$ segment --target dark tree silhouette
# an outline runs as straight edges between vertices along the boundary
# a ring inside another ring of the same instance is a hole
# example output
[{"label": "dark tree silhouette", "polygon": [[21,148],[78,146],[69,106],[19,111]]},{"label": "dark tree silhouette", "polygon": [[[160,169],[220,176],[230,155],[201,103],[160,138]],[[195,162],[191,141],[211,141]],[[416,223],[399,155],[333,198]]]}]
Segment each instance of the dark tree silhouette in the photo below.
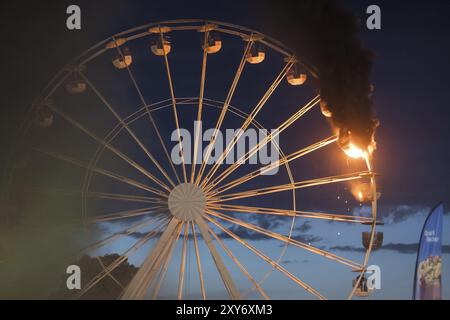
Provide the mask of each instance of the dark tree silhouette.
[{"label": "dark tree silhouette", "polygon": [[[92,288],[85,293],[81,298],[85,300],[113,300],[118,299],[123,289],[131,280],[138,270],[138,268],[131,264],[126,260],[111,272],[110,276],[106,276]],[[87,284],[105,268],[121,256],[117,254],[107,254],[107,255],[95,257],[84,255],[79,261],[72,263],[79,266],[81,270],[81,286],[82,288]],[[67,289],[66,283],[67,275],[66,275],[63,280],[61,285],[58,291],[50,295],[48,299],[69,299],[75,295],[77,291]]]}]

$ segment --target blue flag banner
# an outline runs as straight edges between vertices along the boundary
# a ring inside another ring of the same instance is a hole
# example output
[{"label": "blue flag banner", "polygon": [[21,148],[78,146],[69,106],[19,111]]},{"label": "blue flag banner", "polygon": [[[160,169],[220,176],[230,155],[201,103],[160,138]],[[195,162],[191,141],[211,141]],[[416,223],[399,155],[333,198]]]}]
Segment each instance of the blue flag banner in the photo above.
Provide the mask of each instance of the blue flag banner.
[{"label": "blue flag banner", "polygon": [[421,235],[418,252],[415,274],[413,299],[418,300],[438,300],[442,298],[441,276],[442,264],[442,226],[444,210],[443,204],[439,203],[430,213],[425,222]]}]

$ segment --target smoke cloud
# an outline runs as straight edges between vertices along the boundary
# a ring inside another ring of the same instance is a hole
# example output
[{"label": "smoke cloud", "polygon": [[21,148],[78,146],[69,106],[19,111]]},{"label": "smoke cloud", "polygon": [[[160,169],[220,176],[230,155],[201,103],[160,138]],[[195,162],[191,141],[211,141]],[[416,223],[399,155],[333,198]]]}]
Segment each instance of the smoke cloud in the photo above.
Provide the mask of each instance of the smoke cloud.
[{"label": "smoke cloud", "polygon": [[264,24],[269,29],[264,32],[281,41],[294,50],[300,61],[317,75],[317,85],[320,91],[322,112],[329,118],[334,130],[339,134],[340,138],[339,142],[343,148],[350,143],[366,150],[375,149],[374,137],[375,131],[379,123],[374,114],[373,109],[371,76],[373,55],[371,51],[363,46],[357,35],[359,29],[357,19],[351,14],[342,9],[336,0],[301,0],[291,1],[287,0],[275,1],[265,0],[263,8]]}]

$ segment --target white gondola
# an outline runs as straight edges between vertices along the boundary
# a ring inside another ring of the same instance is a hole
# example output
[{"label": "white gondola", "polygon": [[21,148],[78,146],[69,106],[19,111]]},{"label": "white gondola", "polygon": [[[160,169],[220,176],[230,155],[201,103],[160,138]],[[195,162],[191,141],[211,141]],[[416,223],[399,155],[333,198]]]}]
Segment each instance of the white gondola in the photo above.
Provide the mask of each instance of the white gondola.
[{"label": "white gondola", "polygon": [[[370,289],[367,284],[367,277],[366,279],[363,275],[359,283],[359,284],[355,290],[354,295],[358,297],[369,297],[373,291],[373,289]],[[354,288],[356,284],[360,276],[359,276],[352,280],[352,285]]]},{"label": "white gondola", "polygon": [[78,94],[83,93],[86,89],[86,83],[81,79],[75,78],[66,84],[66,89],[68,93],[73,94]]},{"label": "white gondola", "polygon": [[67,92],[71,94],[78,94],[82,93],[86,90],[87,86],[85,81],[84,81],[80,75],[80,73],[84,71],[87,68],[83,65],[77,65],[71,64],[66,66],[66,68],[65,68],[67,72],[72,73],[71,74],[68,81],[65,86]]},{"label": "white gondola", "polygon": [[218,34],[211,31],[216,30],[217,26],[218,25],[208,23],[198,28],[198,32],[202,32],[203,33],[208,32],[208,38],[205,45],[204,41],[204,37],[202,37],[202,47],[208,54],[212,54],[216,53],[220,51],[222,47],[222,42]]},{"label": "white gondola", "polygon": [[149,33],[154,34],[153,39],[151,42],[151,50],[153,54],[157,56],[161,56],[168,55],[171,51],[171,43],[169,38],[166,34],[170,32],[171,32],[171,28],[167,26],[157,26],[150,28],[148,31]]},{"label": "white gondola", "polygon": [[127,48],[123,48],[120,53],[117,54],[116,58],[112,61],[114,66],[118,69],[124,69],[128,67],[132,64],[133,60],[131,53],[131,51]]},{"label": "white gondola", "polygon": [[332,117],[332,113],[329,109],[328,105],[325,101],[321,100],[320,102],[320,106],[321,112],[325,117],[330,118]]},{"label": "white gondola", "polygon": [[217,34],[209,34],[206,45],[206,48],[204,45],[203,48],[208,54],[212,54],[216,53],[220,51],[222,47],[222,42],[220,38]]},{"label": "white gondola", "polygon": [[47,128],[52,126],[54,121],[54,114],[51,108],[49,107],[54,103],[50,100],[46,100],[39,103],[35,106],[35,126],[43,128]]},{"label": "white gondola", "polygon": [[[383,243],[383,232],[375,232],[374,235],[374,237],[372,245],[372,250],[375,250],[380,249]],[[371,236],[371,232],[365,231],[366,232],[362,232],[362,241],[363,245],[366,250],[369,248]]]},{"label": "white gondola", "polygon": [[253,44],[253,45],[249,51],[246,55],[246,61],[251,64],[258,64],[264,61],[265,59],[265,52],[262,48],[262,47],[257,44]]},{"label": "white gondola", "polygon": [[306,82],[307,78],[307,74],[303,72],[301,72],[301,67],[296,62],[291,69],[289,71],[286,76],[287,80],[290,85],[297,86],[302,85]]},{"label": "white gondola", "polygon": [[171,51],[171,43],[168,37],[163,35],[156,35],[154,39],[151,44],[151,50],[153,54],[157,56],[161,56],[168,55]]}]

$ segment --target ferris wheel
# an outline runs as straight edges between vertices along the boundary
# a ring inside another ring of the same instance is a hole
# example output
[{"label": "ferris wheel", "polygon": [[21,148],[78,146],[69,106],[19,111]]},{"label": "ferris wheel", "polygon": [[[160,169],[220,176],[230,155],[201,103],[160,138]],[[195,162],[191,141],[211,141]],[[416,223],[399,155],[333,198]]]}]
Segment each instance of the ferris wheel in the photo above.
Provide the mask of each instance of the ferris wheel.
[{"label": "ferris wheel", "polygon": [[[332,162],[337,153],[344,154],[338,145],[338,136],[323,130],[308,138],[313,142],[306,145],[297,145],[302,139],[291,130],[302,120],[315,128],[317,120],[326,125],[329,114],[314,90],[296,91],[310,94],[302,105],[294,105],[282,110],[268,103],[283,87],[279,100],[288,90],[295,91],[318,79],[315,68],[280,42],[254,30],[222,22],[199,20],[173,20],[153,23],[121,32],[97,44],[77,57],[54,77],[34,102],[22,123],[23,139],[39,163],[64,163],[71,178],[59,177],[66,182],[76,176],[82,181],[70,189],[55,188],[44,190],[11,175],[10,184],[14,192],[52,193],[56,197],[71,197],[80,202],[81,220],[88,235],[93,226],[108,225],[107,232],[93,235],[80,254],[94,254],[107,246],[120,252],[120,256],[84,285],[74,298],[81,298],[134,254],[141,257],[138,271],[128,283],[120,283],[123,299],[158,299],[162,287],[169,282],[164,297],[208,299],[209,291],[221,287],[225,298],[240,299],[250,296],[269,300],[274,283],[266,290],[265,285],[274,274],[279,274],[310,298],[326,299],[325,294],[311,284],[312,279],[302,277],[302,270],[290,270],[283,258],[287,252],[305,252],[319,258],[322,266],[336,265],[345,269],[354,281],[348,284],[347,298],[370,294],[364,282],[371,251],[381,245],[382,233],[378,232],[376,179],[370,158],[352,150],[346,150],[356,164],[335,174],[312,177],[294,170],[300,160],[307,162],[318,152],[324,161]],[[295,236],[297,221],[330,221],[333,229],[341,224],[363,227],[363,247],[359,261],[344,257]],[[305,191],[330,193],[328,186],[342,186],[349,183],[356,188],[356,200],[367,208],[366,214],[357,215],[320,209],[320,202],[316,203],[316,210],[305,210],[299,198]],[[230,162],[226,162],[250,128],[269,133]],[[193,128],[194,121],[210,128],[210,143],[203,147],[201,130],[196,126],[193,132],[192,151],[186,156],[183,134],[184,128]],[[248,161],[270,145],[278,160],[270,163],[250,165]],[[262,68],[270,59],[281,66],[274,74],[264,69],[255,80],[246,75],[247,69]],[[258,98],[250,98],[248,92],[240,97],[246,108],[236,107],[235,98],[244,87],[244,80]],[[239,129],[231,139],[219,141],[219,132],[229,128]],[[275,249],[268,249],[254,239],[263,239],[276,241]],[[210,72],[210,63],[225,70],[224,74]],[[173,161],[173,145],[178,148],[179,163]],[[308,118],[309,113],[318,112],[320,118]],[[217,153],[213,147],[221,143],[224,147]],[[284,152],[286,139],[291,150]],[[177,81],[180,77],[190,79],[184,83]],[[187,68],[198,71],[192,76]],[[270,129],[264,123],[273,120]],[[223,89],[223,95],[214,87]]]}]

